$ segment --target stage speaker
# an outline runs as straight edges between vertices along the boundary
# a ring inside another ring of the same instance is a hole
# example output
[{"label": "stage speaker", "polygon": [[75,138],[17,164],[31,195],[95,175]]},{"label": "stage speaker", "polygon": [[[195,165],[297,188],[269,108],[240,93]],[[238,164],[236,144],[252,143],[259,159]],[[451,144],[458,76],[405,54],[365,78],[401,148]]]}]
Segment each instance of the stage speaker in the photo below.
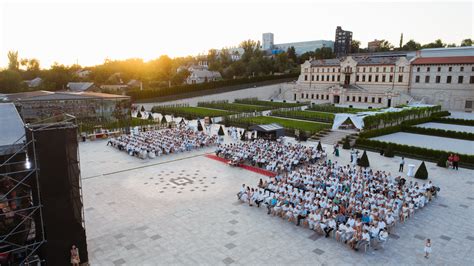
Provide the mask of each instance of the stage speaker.
[{"label": "stage speaker", "polygon": [[40,193],[40,198],[34,197],[34,204],[42,204],[42,213],[35,216],[35,220],[43,218],[43,228],[36,228],[37,239],[41,239],[43,233],[47,242],[41,246],[40,253],[41,258],[45,260],[47,265],[70,265],[70,251],[72,244],[79,248],[81,263],[88,262],[86,235],[83,220],[83,208],[80,181],[80,166],[78,158],[77,126],[72,123],[57,123],[49,125],[27,126],[27,141],[34,139],[34,143],[28,150],[29,158],[36,158],[36,164],[39,170],[38,182]]}]

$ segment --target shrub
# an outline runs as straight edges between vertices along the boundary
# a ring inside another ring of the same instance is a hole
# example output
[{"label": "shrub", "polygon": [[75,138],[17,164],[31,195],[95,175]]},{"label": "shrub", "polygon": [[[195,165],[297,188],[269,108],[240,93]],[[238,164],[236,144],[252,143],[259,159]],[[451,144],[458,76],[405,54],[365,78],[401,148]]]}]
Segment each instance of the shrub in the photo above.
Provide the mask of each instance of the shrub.
[{"label": "shrub", "polygon": [[148,118],[149,120],[153,120],[154,119],[152,113],[149,113]]},{"label": "shrub", "polygon": [[416,172],[414,177],[418,179],[428,179],[428,172],[424,160]]},{"label": "shrub", "polygon": [[321,141],[319,141],[317,146],[317,150],[320,151],[324,150],[323,149],[321,143]]},{"label": "shrub", "polygon": [[199,119],[197,122],[197,127],[198,131],[203,131],[203,127]]},{"label": "shrub", "polygon": [[446,162],[448,158],[448,154],[441,154],[437,162],[437,166],[441,167],[446,168]]},{"label": "shrub", "polygon": [[348,138],[346,137],[344,140],[344,142],[342,148],[347,150],[351,148],[351,146]]},{"label": "shrub", "polygon": [[370,165],[366,151],[364,151],[364,152],[358,163],[359,166],[364,167],[369,167]]},{"label": "shrub", "polygon": [[138,111],[137,116],[137,118],[142,118],[142,115],[140,111]]},{"label": "shrub", "polygon": [[391,158],[395,156],[394,151],[392,145],[388,145],[384,152],[384,156],[386,157],[390,157]]},{"label": "shrub", "polygon": [[247,132],[245,129],[242,134],[240,139],[242,140],[240,141],[245,141],[246,140],[246,136]]},{"label": "shrub", "polygon": [[145,112],[145,109],[143,105],[142,104],[141,111],[141,112]]},{"label": "shrub", "polygon": [[161,124],[165,124],[168,123],[166,118],[165,115],[162,115]]},{"label": "shrub", "polygon": [[221,125],[218,131],[218,135],[220,136],[224,136],[225,134],[222,126]]}]

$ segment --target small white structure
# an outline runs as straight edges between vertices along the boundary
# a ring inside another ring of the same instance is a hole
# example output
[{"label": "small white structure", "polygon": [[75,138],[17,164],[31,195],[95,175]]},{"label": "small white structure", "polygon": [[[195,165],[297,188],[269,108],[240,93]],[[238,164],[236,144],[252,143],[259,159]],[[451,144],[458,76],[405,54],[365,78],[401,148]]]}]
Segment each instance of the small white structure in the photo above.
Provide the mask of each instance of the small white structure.
[{"label": "small white structure", "polygon": [[221,74],[217,71],[210,71],[206,69],[199,69],[190,68],[191,75],[190,73],[189,77],[185,80],[187,84],[197,84],[206,82],[215,81],[222,79],[222,78]]},{"label": "small white structure", "polygon": [[30,89],[31,88],[35,88],[41,85],[43,81],[40,77],[37,77],[31,80],[28,80],[24,81]]},{"label": "small white structure", "polygon": [[95,89],[94,83],[90,82],[68,82],[67,85],[68,90],[75,92],[78,92],[91,91]]}]

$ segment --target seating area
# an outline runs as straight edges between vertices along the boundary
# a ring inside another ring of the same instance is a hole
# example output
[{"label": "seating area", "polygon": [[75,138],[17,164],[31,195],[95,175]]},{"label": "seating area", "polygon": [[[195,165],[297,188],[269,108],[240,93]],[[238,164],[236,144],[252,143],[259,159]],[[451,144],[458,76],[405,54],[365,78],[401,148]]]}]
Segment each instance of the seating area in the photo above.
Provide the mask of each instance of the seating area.
[{"label": "seating area", "polygon": [[[339,165],[337,162],[333,163],[321,157],[314,162],[303,160],[298,164],[292,165],[291,170],[283,171],[266,181],[260,180],[258,187],[251,187],[243,185],[237,196],[240,201],[259,207],[264,203],[267,208],[267,214],[285,219],[297,225],[306,227],[325,237],[332,237],[353,249],[366,251],[371,247],[378,249],[384,246],[396,224],[405,222],[434,199],[440,189],[431,183],[407,182],[404,178],[393,176],[388,172],[359,167],[354,165]],[[241,143],[220,148],[219,152],[230,158],[252,158],[252,151],[259,150],[261,155],[265,151],[271,152],[277,150],[281,144],[263,143],[259,140],[254,143]],[[312,149],[299,145],[298,151],[312,151]],[[262,164],[263,168],[270,164]]]},{"label": "seating area", "polygon": [[202,132],[191,129],[181,125],[180,127],[162,130],[141,132],[137,134],[125,135],[115,138],[110,139],[107,144],[121,151],[124,151],[131,156],[135,156],[142,159],[150,158],[151,159],[164,155],[188,151],[205,147],[209,147],[215,145],[219,138],[215,135],[208,135]]},{"label": "seating area", "polygon": [[284,143],[283,139],[280,137],[277,141],[273,141],[261,139],[257,139],[247,142],[242,142],[219,145],[216,151],[216,155],[229,160],[229,164],[234,166],[247,164],[259,167],[269,171],[281,173],[291,171],[301,164],[308,163],[313,163],[322,158],[326,158],[326,153],[324,150],[318,151],[316,147],[307,147],[300,144]]}]

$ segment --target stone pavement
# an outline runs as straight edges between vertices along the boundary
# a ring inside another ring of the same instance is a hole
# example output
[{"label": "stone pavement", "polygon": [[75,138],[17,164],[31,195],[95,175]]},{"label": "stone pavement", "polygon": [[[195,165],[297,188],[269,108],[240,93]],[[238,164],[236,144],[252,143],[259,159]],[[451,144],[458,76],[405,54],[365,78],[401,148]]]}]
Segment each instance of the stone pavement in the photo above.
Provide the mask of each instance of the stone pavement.
[{"label": "stone pavement", "polygon": [[[332,239],[321,238],[308,229],[300,228],[281,219],[268,216],[264,208],[250,207],[237,201],[235,195],[243,183],[256,186],[259,178],[266,178],[255,173],[238,168],[234,168],[202,156],[207,152],[213,152],[212,148],[148,160],[140,160],[107,146],[105,141],[80,143],[83,194],[89,257],[92,265],[172,265],[285,264],[339,265],[344,264],[384,264],[411,265],[415,264],[474,265],[474,232],[473,228],[474,214],[474,171],[463,169],[457,171],[439,168],[431,163],[427,163],[430,179],[441,188],[440,196],[403,225],[397,225],[384,250],[370,251],[365,254],[353,251]],[[373,169],[385,169],[393,173],[397,171],[400,158],[386,158],[369,151],[369,160]],[[424,238],[432,238],[433,254],[429,260],[423,258]],[[349,163],[349,153],[343,149],[340,157],[334,159],[344,163]],[[406,159],[406,164],[420,165],[419,161]],[[327,150],[332,153],[332,146]]]}]

